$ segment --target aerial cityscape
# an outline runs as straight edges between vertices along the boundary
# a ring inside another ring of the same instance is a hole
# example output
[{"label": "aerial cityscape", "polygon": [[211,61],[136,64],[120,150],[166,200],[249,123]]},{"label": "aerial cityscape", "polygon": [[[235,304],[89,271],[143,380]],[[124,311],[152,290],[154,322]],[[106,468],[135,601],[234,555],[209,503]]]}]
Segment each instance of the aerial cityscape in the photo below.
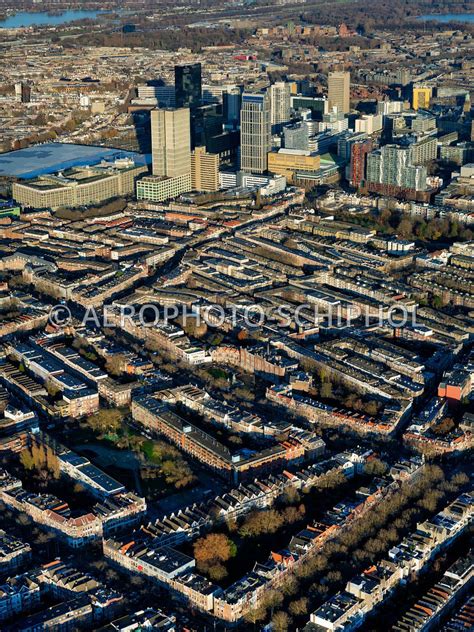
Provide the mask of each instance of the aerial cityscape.
[{"label": "aerial cityscape", "polygon": [[163,632],[468,632],[474,630],[474,475],[474,7],[469,0],[0,0],[0,632],[158,631]]}]

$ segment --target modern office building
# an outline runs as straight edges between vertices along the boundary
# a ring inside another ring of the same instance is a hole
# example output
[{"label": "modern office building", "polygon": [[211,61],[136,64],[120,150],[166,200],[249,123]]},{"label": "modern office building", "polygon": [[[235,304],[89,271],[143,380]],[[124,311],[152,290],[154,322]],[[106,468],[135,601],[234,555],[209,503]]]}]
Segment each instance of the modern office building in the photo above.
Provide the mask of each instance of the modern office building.
[{"label": "modern office building", "polygon": [[352,146],[359,142],[365,141],[368,137],[366,133],[362,132],[357,132],[357,133],[347,130],[341,133],[337,141],[337,154],[340,159],[349,164],[351,157],[351,152]]},{"label": "modern office building", "polygon": [[190,108],[170,108],[153,110],[151,116],[153,175],[144,178],[137,182],[137,198],[155,201],[162,201],[174,198],[192,189],[191,178],[191,147],[190,124]]},{"label": "modern office building", "polygon": [[288,149],[300,150],[304,151],[309,149],[310,133],[304,120],[284,127],[283,132],[283,137],[284,147]]},{"label": "modern office building", "polygon": [[383,117],[381,114],[373,115],[369,114],[367,115],[363,115],[355,121],[355,132],[362,132],[370,135],[382,130],[383,126]]},{"label": "modern office building", "polygon": [[44,175],[32,180],[12,183],[12,197],[20,204],[26,207],[41,208],[77,207],[92,204],[97,204],[114,197],[131,195],[134,191],[137,178],[149,172],[145,165],[138,166],[130,158],[123,158],[111,163],[104,163],[91,167],[80,167],[68,169],[56,175]]},{"label": "modern office building", "polygon": [[233,87],[229,87],[228,90],[223,92],[223,111],[225,124],[231,126],[234,130],[240,123],[240,114],[242,102],[242,90],[238,85]]},{"label": "modern office building", "polygon": [[190,173],[191,167],[190,122],[190,110],[186,107],[176,109],[161,109],[153,110],[151,114],[152,147],[153,167],[153,175],[175,177]]},{"label": "modern office building", "polygon": [[267,157],[271,147],[271,124],[270,99],[267,93],[256,94],[252,93],[244,93],[242,97],[241,122],[241,167],[242,171],[253,173],[264,173],[267,169]]},{"label": "modern office building", "polygon": [[236,164],[240,146],[240,135],[239,131],[234,129],[235,130],[228,130],[216,136],[211,137],[206,144],[206,150],[210,153],[219,154],[220,165],[232,165]]},{"label": "modern office building", "polygon": [[320,156],[307,151],[292,149],[281,149],[278,151],[268,153],[268,170],[273,173],[280,175],[284,175],[290,182],[294,181],[297,172],[312,173],[319,171],[321,161]]},{"label": "modern office building", "polygon": [[341,112],[337,106],[333,106],[335,107],[327,113],[323,115],[323,120],[319,127],[320,131],[329,130],[333,132],[338,133],[342,132],[348,129],[348,125],[349,121],[345,114]]},{"label": "modern office building", "polygon": [[[469,142],[461,142],[455,145],[449,145],[441,146],[440,151],[440,157],[443,162],[460,167],[465,164],[474,162],[474,144]],[[0,218],[1,216],[1,204],[0,206]]]},{"label": "modern office building", "polygon": [[426,109],[429,107],[431,98],[432,92],[431,88],[427,87],[413,87],[412,106],[414,110],[422,109]]},{"label": "modern office building", "polygon": [[196,191],[217,191],[219,188],[219,155],[206,152],[206,148],[201,146],[194,149],[191,155],[191,173],[192,189]]},{"label": "modern office building", "polygon": [[435,132],[437,131],[437,121],[436,116],[432,115],[425,111],[419,111],[416,116],[411,119],[411,127],[412,131],[418,133],[423,134]]},{"label": "modern office building", "polygon": [[290,120],[291,108],[291,102],[290,84],[283,81],[272,84],[269,89],[271,110],[271,120],[272,130],[278,131],[284,123],[286,123]]},{"label": "modern office building", "polygon": [[209,150],[208,145],[214,137],[219,136],[223,131],[224,120],[222,112],[222,105],[214,103],[197,106],[191,110],[191,148],[194,149],[195,147],[204,146]]},{"label": "modern office building", "polygon": [[30,103],[31,99],[31,90],[30,86],[22,82],[17,82],[15,85],[15,98],[17,102],[22,103]]},{"label": "modern office building", "polygon": [[159,176],[146,176],[137,182],[136,193],[138,200],[148,200],[158,202],[176,198],[183,193],[191,191],[192,189],[191,173],[187,173],[182,175],[170,178]]},{"label": "modern office building", "polygon": [[138,101],[144,102],[150,100],[156,101],[157,105],[160,107],[176,107],[175,86],[173,85],[164,85],[160,86],[146,85],[139,85],[137,88]]},{"label": "modern office building", "polygon": [[317,120],[322,120],[322,116],[328,113],[329,109],[328,101],[326,98],[314,97],[309,97],[298,95],[290,96],[291,106],[295,111],[304,110],[310,110],[312,119]]},{"label": "modern office building", "polygon": [[339,112],[346,114],[350,112],[350,73],[346,71],[329,72],[328,79],[328,91],[329,109],[337,107]]},{"label": "modern office building", "polygon": [[185,107],[193,109],[201,104],[202,96],[201,63],[189,64],[175,66],[175,93],[176,107],[180,108]]},{"label": "modern office building", "polygon": [[377,101],[377,114],[382,114],[380,115],[386,116],[390,114],[401,113],[403,109],[403,101]]},{"label": "modern office building", "polygon": [[213,104],[218,103],[222,104],[223,100],[223,95],[226,87],[222,85],[206,84],[202,84],[202,104]]}]

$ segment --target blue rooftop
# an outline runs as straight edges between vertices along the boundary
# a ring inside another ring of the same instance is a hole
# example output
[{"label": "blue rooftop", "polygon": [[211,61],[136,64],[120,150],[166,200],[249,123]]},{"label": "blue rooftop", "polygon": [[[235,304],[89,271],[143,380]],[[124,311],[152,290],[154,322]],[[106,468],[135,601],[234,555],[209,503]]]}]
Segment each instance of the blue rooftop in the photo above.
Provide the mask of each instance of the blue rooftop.
[{"label": "blue rooftop", "polygon": [[112,161],[118,158],[128,157],[134,160],[137,165],[151,164],[151,155],[111,148],[94,146],[64,143],[46,143],[26,148],[0,154],[0,176],[13,177],[28,179],[74,167],[99,164],[102,160]]}]

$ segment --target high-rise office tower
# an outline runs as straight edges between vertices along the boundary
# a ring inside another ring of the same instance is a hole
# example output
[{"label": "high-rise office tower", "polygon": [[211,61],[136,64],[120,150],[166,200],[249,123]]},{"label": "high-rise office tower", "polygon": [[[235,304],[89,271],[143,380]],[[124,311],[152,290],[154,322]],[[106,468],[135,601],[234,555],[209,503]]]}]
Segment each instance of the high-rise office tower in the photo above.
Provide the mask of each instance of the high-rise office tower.
[{"label": "high-rise office tower", "polygon": [[153,110],[151,114],[151,124],[153,175],[173,177],[190,174],[191,170],[190,112],[189,108],[181,108],[177,109],[161,109]]},{"label": "high-rise office tower", "polygon": [[267,93],[256,94],[250,93],[244,93],[242,97],[241,120],[241,170],[251,173],[264,173],[267,169],[268,153],[271,147],[270,97]]},{"label": "high-rise office tower", "polygon": [[156,100],[160,107],[175,107],[175,89],[174,85],[161,85],[157,86],[147,85],[139,85],[137,88],[138,96],[138,100],[146,100],[151,99]]},{"label": "high-rise office tower", "polygon": [[31,100],[31,91],[30,86],[22,82],[17,82],[15,85],[15,97],[17,102],[22,103],[29,103]]},{"label": "high-rise office tower", "polygon": [[191,147],[194,148],[200,146],[207,145],[211,138],[222,133],[223,127],[222,105],[218,104],[205,104],[191,110]]},{"label": "high-rise office tower", "polygon": [[315,120],[321,121],[324,114],[329,113],[329,107],[327,98],[305,97],[307,96],[295,95],[297,96],[290,96],[291,106],[295,111],[300,111],[309,109],[311,112],[311,117]]},{"label": "high-rise office tower", "polygon": [[191,155],[191,166],[192,188],[196,191],[217,191],[219,188],[219,155],[206,152],[206,147],[196,147]]},{"label": "high-rise office tower", "polygon": [[412,106],[414,110],[423,109],[429,108],[432,92],[431,88],[418,86],[413,88]]},{"label": "high-rise office tower", "polygon": [[182,65],[175,66],[175,94],[176,108],[187,107],[193,109],[201,104],[202,96],[201,67],[199,62],[194,64]]},{"label": "high-rise office tower", "polygon": [[227,91],[223,92],[223,105],[224,123],[234,129],[236,129],[240,122],[240,115],[242,99],[242,91],[239,85],[228,89]]},{"label": "high-rise office tower", "polygon": [[339,112],[346,114],[350,112],[350,73],[346,71],[330,72],[328,78],[328,92],[329,108],[337,107]]},{"label": "high-rise office tower", "polygon": [[271,110],[271,120],[272,130],[278,131],[282,124],[286,123],[290,120],[291,106],[291,87],[289,83],[281,81],[270,86],[269,90]]},{"label": "high-rise office tower", "polygon": [[185,192],[192,190],[191,167],[190,112],[189,108],[170,109],[151,110],[151,129],[153,172],[153,176],[146,176],[137,182],[137,199],[145,199],[158,202],[174,198]]}]

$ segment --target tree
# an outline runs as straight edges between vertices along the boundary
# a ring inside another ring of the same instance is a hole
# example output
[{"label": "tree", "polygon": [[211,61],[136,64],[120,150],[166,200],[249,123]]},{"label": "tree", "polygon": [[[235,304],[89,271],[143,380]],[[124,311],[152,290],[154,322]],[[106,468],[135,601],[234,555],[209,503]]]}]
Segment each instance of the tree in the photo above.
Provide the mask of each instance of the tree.
[{"label": "tree", "polygon": [[300,598],[300,599],[290,602],[288,609],[291,615],[296,616],[308,615],[308,599],[304,597]]},{"label": "tree", "polygon": [[244,614],[244,619],[249,622],[255,624],[260,621],[264,620],[266,616],[266,610],[263,606],[258,608],[252,609],[248,611]]},{"label": "tree", "polygon": [[271,589],[264,594],[263,601],[264,606],[268,609],[270,609],[273,611],[274,608],[279,607],[283,603],[284,597],[282,593],[275,589]]},{"label": "tree", "polygon": [[244,400],[250,402],[255,400],[255,394],[247,387],[239,387],[234,390],[234,392],[235,396],[239,399]]},{"label": "tree", "polygon": [[388,209],[382,209],[379,214],[377,221],[377,222],[381,228],[388,228],[390,224],[391,215],[391,211]]},{"label": "tree", "polygon": [[122,374],[125,368],[127,363],[127,359],[125,355],[121,354],[114,354],[108,358],[106,364],[106,369],[109,374],[116,376],[118,376]]},{"label": "tree", "polygon": [[344,475],[341,471],[338,470],[334,471],[330,471],[318,478],[315,483],[314,487],[321,490],[328,489],[334,489],[341,486],[346,480]]},{"label": "tree", "polygon": [[298,508],[294,507],[288,507],[284,509],[281,515],[285,524],[292,524],[300,520],[304,517],[305,513],[305,507],[302,503]]},{"label": "tree", "polygon": [[20,455],[20,461],[25,469],[31,471],[36,470],[37,474],[43,479],[53,478],[58,479],[60,475],[60,468],[59,461],[53,449],[49,446],[38,441],[34,440],[29,448],[22,451]]},{"label": "tree", "polygon": [[212,581],[218,582],[225,578],[228,574],[226,568],[221,564],[216,564],[208,568],[208,572],[209,576]]},{"label": "tree", "polygon": [[28,449],[24,449],[20,454],[20,461],[22,465],[25,469],[29,471],[33,470],[35,466],[35,462],[32,454],[30,450]]},{"label": "tree", "polygon": [[180,324],[184,331],[188,336],[198,338],[202,338],[207,332],[207,326],[206,322],[199,322],[197,317],[192,316],[190,317],[182,316],[177,319],[177,323]]},{"label": "tree", "polygon": [[104,434],[110,432],[116,432],[121,428],[123,416],[119,410],[115,409],[101,409],[96,413],[87,417],[87,422],[94,432],[102,433]]},{"label": "tree", "polygon": [[324,399],[331,399],[333,395],[332,386],[332,385],[330,381],[323,381],[321,385],[320,392],[321,397]]},{"label": "tree", "polygon": [[295,594],[298,592],[299,584],[298,579],[293,575],[287,574],[285,578],[281,584],[281,589],[285,596],[290,596]]},{"label": "tree", "polygon": [[460,472],[453,475],[450,482],[454,485],[459,489],[465,485],[469,482],[469,477],[464,472]]},{"label": "tree", "polygon": [[290,617],[286,612],[282,611],[277,611],[273,616],[271,620],[272,625],[275,632],[285,632],[288,630],[290,623]]},{"label": "tree", "polygon": [[378,414],[379,408],[378,403],[373,400],[368,401],[363,407],[366,413],[371,416],[374,417]]},{"label": "tree", "polygon": [[364,469],[365,473],[377,476],[381,476],[385,474],[387,470],[387,466],[384,462],[377,458],[372,458],[365,464]]},{"label": "tree", "polygon": [[279,512],[271,508],[270,510],[256,511],[249,514],[239,530],[240,535],[244,537],[256,537],[262,534],[271,534],[277,532],[283,524],[283,518]]},{"label": "tree", "polygon": [[445,303],[441,296],[437,295],[434,295],[432,299],[432,307],[436,309],[439,309],[445,306]]},{"label": "tree", "polygon": [[[236,555],[236,547],[232,540],[223,534],[215,533],[211,533],[197,540],[193,545],[194,554],[198,568],[202,571],[210,571],[211,567],[215,576],[226,570],[221,564]],[[222,569],[217,568],[220,565]]]},{"label": "tree", "polygon": [[167,483],[172,484],[177,488],[185,487],[194,481],[195,477],[189,465],[184,460],[180,459],[178,460],[164,460],[161,466],[161,471],[164,475]]},{"label": "tree", "polygon": [[301,497],[297,489],[292,485],[290,485],[281,496],[281,501],[286,505],[292,505],[300,501]]},{"label": "tree", "polygon": [[431,429],[432,429],[433,433],[437,434],[442,436],[447,434],[455,427],[455,423],[451,417],[445,417],[437,423],[433,425]]},{"label": "tree", "polygon": [[413,235],[413,230],[414,224],[412,220],[408,218],[403,218],[398,226],[397,231],[400,237],[405,238],[411,238]]}]

